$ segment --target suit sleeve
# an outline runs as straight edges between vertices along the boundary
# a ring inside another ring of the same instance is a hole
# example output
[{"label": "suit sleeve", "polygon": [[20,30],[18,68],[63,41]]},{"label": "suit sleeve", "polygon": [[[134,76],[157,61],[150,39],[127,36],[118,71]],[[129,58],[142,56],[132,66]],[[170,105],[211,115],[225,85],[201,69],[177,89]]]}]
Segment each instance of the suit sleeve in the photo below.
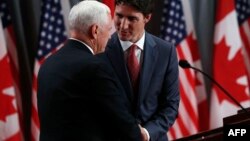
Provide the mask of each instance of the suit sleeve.
[{"label": "suit sleeve", "polygon": [[169,61],[167,67],[164,78],[162,90],[160,95],[158,99],[159,99],[158,104],[158,109],[155,114],[144,126],[146,128],[150,135],[151,141],[155,141],[161,136],[162,136],[167,133],[168,130],[172,125],[177,117],[180,98],[179,91],[179,86],[178,73],[179,75],[178,68],[178,62],[177,57],[176,50],[174,46],[171,46],[170,53],[168,60]]},{"label": "suit sleeve", "polygon": [[[125,140],[134,141],[140,141],[141,139],[140,130],[137,122],[126,105],[126,98],[122,87],[119,86],[116,77],[109,67],[104,63],[100,63],[102,64],[98,64],[98,68],[96,70],[93,87],[94,91],[95,92],[97,101],[96,102],[97,105],[100,109],[100,111],[105,111],[105,115],[104,115],[110,124],[111,125],[115,125],[113,126],[117,131],[118,129],[117,133],[121,134],[121,137],[127,139]],[[111,127],[106,127],[109,128]]]}]

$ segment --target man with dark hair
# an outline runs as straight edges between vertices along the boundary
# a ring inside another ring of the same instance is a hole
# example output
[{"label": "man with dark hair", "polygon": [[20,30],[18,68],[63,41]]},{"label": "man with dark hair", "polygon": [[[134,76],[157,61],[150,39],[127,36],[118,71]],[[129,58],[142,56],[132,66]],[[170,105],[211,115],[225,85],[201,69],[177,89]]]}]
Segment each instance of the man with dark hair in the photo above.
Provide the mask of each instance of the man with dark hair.
[{"label": "man with dark hair", "polygon": [[145,31],[145,26],[151,19],[153,7],[151,0],[115,0],[115,7],[114,20],[116,31],[112,36],[108,43],[105,53],[105,59],[112,65],[122,84],[133,108],[133,112],[135,115],[139,124],[143,127],[143,139],[146,141],[164,141],[168,140],[166,134],[167,132],[174,122],[177,116],[180,98],[179,94],[178,71],[178,61],[175,47],[171,44]]}]

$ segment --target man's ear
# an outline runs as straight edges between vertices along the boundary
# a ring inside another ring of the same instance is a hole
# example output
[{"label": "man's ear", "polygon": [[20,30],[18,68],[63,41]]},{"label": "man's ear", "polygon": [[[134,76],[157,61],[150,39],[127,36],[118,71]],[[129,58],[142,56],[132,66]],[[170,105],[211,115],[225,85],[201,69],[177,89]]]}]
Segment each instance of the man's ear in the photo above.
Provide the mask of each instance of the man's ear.
[{"label": "man's ear", "polygon": [[90,31],[91,37],[95,39],[97,38],[98,30],[99,26],[98,28],[98,25],[94,24],[92,26],[91,24]]},{"label": "man's ear", "polygon": [[144,17],[144,22],[147,23],[150,21],[152,14],[149,14]]}]

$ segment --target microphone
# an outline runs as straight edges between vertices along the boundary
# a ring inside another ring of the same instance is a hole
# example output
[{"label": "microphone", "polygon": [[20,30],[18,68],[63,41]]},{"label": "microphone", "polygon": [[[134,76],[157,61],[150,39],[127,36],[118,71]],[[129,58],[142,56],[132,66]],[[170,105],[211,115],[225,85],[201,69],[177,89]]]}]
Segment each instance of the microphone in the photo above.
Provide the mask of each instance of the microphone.
[{"label": "microphone", "polygon": [[199,69],[192,66],[191,66],[187,60],[180,60],[179,62],[179,66],[183,68],[183,69],[187,69],[191,68],[195,70],[196,71],[200,72],[201,73],[208,78],[215,84],[216,84],[216,86],[220,88],[231,100],[241,108],[244,112],[248,113],[248,112],[235,98],[226,90],[216,81],[211,77],[207,74]]}]

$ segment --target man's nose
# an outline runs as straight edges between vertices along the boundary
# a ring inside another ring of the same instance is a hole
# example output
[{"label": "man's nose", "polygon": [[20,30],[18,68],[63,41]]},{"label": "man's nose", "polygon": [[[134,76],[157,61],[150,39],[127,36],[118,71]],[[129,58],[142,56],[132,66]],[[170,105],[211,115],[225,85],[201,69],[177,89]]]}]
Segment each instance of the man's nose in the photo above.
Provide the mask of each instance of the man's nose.
[{"label": "man's nose", "polygon": [[128,20],[124,18],[124,19],[121,20],[121,26],[120,24],[121,29],[127,29],[128,27],[129,21]]}]

